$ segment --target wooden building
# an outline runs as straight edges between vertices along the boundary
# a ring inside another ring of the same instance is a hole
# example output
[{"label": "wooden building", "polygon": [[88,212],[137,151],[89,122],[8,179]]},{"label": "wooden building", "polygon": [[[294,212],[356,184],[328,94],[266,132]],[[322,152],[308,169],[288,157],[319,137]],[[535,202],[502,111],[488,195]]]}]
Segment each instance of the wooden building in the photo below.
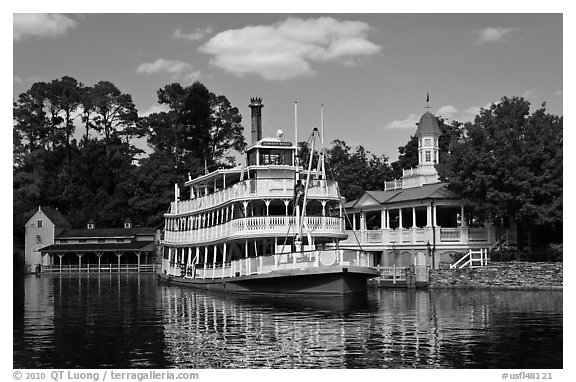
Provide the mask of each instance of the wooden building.
[{"label": "wooden building", "polygon": [[160,237],[159,231],[153,228],[133,228],[130,219],[126,219],[123,228],[97,228],[93,220],[88,221],[85,229],[74,229],[63,215],[57,210],[46,207],[40,207],[26,224],[25,247],[26,268],[30,272],[52,273],[57,272],[130,272],[153,271],[154,267],[156,251]]}]

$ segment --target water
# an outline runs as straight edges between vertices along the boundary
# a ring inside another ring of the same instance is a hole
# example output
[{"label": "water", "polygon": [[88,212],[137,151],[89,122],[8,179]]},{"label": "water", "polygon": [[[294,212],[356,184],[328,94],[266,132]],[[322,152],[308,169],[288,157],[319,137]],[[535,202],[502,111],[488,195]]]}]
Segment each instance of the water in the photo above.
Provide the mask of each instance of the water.
[{"label": "water", "polygon": [[364,298],[342,299],[338,298],[294,299],[228,295],[159,284],[153,275],[106,274],[30,277],[16,280],[14,286],[14,368],[25,368],[350,368],[562,368],[563,316],[562,291],[403,290],[371,289]]}]

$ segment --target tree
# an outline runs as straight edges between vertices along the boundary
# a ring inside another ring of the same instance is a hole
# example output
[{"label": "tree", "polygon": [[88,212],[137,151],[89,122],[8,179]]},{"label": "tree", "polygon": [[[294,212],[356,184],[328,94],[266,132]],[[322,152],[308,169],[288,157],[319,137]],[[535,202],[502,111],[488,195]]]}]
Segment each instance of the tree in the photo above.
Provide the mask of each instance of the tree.
[{"label": "tree", "polygon": [[22,140],[19,142],[28,153],[32,152],[39,148],[47,145],[47,139],[49,135],[49,123],[44,106],[47,83],[40,82],[32,85],[28,91],[19,95],[18,100],[14,103],[13,107],[14,129]]},{"label": "tree", "polygon": [[509,216],[515,219],[522,231],[526,233],[528,239],[527,246],[530,247],[530,234],[538,225],[550,225],[562,227],[562,118],[546,113],[545,105],[530,115],[530,103],[522,98],[515,97],[511,98],[503,97],[499,103],[494,103],[487,109],[482,109],[473,124],[465,125],[465,135],[458,141],[453,141],[450,146],[451,154],[446,159],[440,175],[449,181],[449,187],[469,201],[476,210],[490,212],[497,220]]},{"label": "tree", "polygon": [[394,172],[394,178],[398,179],[402,177],[403,171],[404,169],[408,169],[416,167],[419,163],[418,158],[418,140],[416,136],[411,136],[409,142],[404,146],[398,147],[399,155],[398,160],[392,163],[392,167]]},{"label": "tree", "polygon": [[90,97],[89,101],[89,105],[93,107],[94,115],[93,120],[94,128],[99,132],[103,133],[108,155],[108,145],[111,141],[112,137],[125,129],[129,129],[135,125],[138,119],[137,111],[130,95],[121,92],[115,85],[108,81],[101,81],[94,85],[89,93]]},{"label": "tree", "polygon": [[174,179],[173,175],[174,163],[174,158],[168,151],[157,151],[141,161],[139,167],[138,165],[129,181],[132,192],[130,196],[129,203],[131,209],[132,217],[135,221],[139,221],[148,226],[160,226],[163,222],[163,216],[174,197],[173,187]]},{"label": "tree", "polygon": [[74,127],[73,120],[76,116],[73,115],[79,107],[81,103],[81,91],[82,85],[75,79],[69,76],[65,76],[60,79],[51,81],[47,89],[47,98],[51,101],[52,109],[56,114],[60,114],[64,115],[58,119],[53,118],[53,123],[60,121],[64,123],[64,128],[66,151],[66,161],[69,162],[70,140],[75,128]]},{"label": "tree", "polygon": [[92,116],[94,112],[94,102],[92,92],[93,87],[82,87],[80,90],[80,100],[82,108],[82,115],[81,117],[85,127],[85,131],[84,140],[88,140],[90,135],[89,132],[91,128],[94,128],[94,125]]},{"label": "tree", "polygon": [[167,112],[154,113],[147,117],[145,123],[149,130],[148,142],[155,151],[163,151],[173,158],[175,179],[184,180],[189,172],[194,176],[204,172],[205,165],[210,168],[232,165],[234,158],[228,155],[231,150],[243,150],[245,146],[241,117],[237,108],[231,106],[226,97],[215,95],[199,82],[195,82],[192,86],[183,87],[175,82],[158,90],[158,102],[170,108]]},{"label": "tree", "polygon": [[332,141],[332,147],[327,150],[326,155],[327,167],[330,173],[339,184],[341,193],[348,201],[360,197],[367,190],[381,190],[385,181],[393,179],[392,174],[392,170],[388,163],[388,159],[385,155],[378,156],[358,145],[353,153],[350,147],[344,141],[338,140]]},{"label": "tree", "polygon": [[210,118],[209,147],[209,157],[214,159],[216,165],[229,167],[234,164],[234,157],[229,155],[231,149],[241,153],[245,148],[246,144],[243,134],[243,128],[241,124],[242,118],[237,107],[232,107],[228,99],[222,95],[217,96],[210,92],[210,106],[211,114]]}]

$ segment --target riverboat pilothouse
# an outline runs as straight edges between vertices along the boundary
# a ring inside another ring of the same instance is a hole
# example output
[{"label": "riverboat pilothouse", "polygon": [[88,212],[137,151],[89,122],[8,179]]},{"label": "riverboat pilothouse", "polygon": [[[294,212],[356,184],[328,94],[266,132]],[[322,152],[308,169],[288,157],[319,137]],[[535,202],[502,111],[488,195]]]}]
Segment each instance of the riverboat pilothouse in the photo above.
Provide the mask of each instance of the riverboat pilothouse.
[{"label": "riverboat pilothouse", "polygon": [[345,295],[366,291],[367,279],[378,276],[378,271],[373,267],[371,255],[361,251],[341,249],[338,241],[346,239],[343,204],[336,181],[327,178],[322,149],[315,160],[317,168],[312,168],[316,141],[322,141],[323,137],[315,128],[311,134],[309,159],[300,165],[296,145],[283,140],[281,131],[273,138],[262,138],[261,98],[252,98],[250,106],[252,115],[251,127],[252,143],[245,152],[244,164],[239,168],[217,170],[187,181],[184,186],[189,199],[183,201],[179,188],[175,185],[175,198],[165,216],[162,268],[159,276],[162,281],[208,289],[242,293],[286,295]]}]

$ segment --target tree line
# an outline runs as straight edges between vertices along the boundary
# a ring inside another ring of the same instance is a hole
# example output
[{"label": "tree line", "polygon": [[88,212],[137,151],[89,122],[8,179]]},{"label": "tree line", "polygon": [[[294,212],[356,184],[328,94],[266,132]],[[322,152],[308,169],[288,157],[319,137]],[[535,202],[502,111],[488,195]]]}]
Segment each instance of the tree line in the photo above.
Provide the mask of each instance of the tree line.
[{"label": "tree line", "polygon": [[[124,93],[109,81],[101,81],[92,86],[87,86],[67,76],[49,82],[36,82],[15,100],[13,107],[13,215],[14,243],[23,243],[24,223],[40,205],[58,208],[70,221],[73,226],[80,227],[92,218],[100,227],[120,227],[125,218],[131,218],[135,225],[161,227],[163,215],[173,197],[173,185],[203,173],[205,168],[228,167],[235,165],[232,150],[243,151],[245,144],[240,112],[222,95],[215,95],[199,82],[185,87],[177,83],[168,84],[157,91],[158,102],[167,110],[144,116],[139,115],[130,94]],[[147,156],[137,144],[138,139],[145,140],[152,151]],[[82,129],[80,134],[75,134],[76,129]]]},{"label": "tree line", "polygon": [[[55,207],[68,217],[73,226],[80,227],[93,218],[100,227],[120,227],[125,218],[131,218],[135,225],[161,227],[163,215],[173,197],[173,185],[204,173],[206,168],[212,169],[235,166],[234,154],[246,148],[240,112],[222,95],[216,95],[199,82],[186,87],[174,82],[157,90],[158,103],[166,110],[145,116],[139,114],[130,94],[123,92],[109,81],[101,81],[88,87],[71,77],[67,76],[49,82],[36,82],[15,100],[13,107],[13,214],[14,244],[23,243],[24,224],[39,205]],[[562,118],[546,112],[545,105],[530,114],[530,103],[522,98],[504,98],[479,113],[472,123],[450,122],[437,118],[442,134],[439,139],[440,160],[437,166],[441,179],[470,203],[472,210],[485,215],[488,210],[496,219],[513,218],[529,233],[544,228],[562,232]],[[338,180],[343,196],[348,200],[357,199],[366,190],[382,190],[385,181],[401,178],[402,170],[418,165],[417,140],[412,136],[406,145],[399,147],[399,159],[391,163],[387,156],[374,154],[362,146],[351,147],[341,140],[334,140],[325,152],[328,175]],[[307,156],[307,142],[299,142],[301,157]],[[136,143],[146,141],[150,151],[147,155]]]}]

